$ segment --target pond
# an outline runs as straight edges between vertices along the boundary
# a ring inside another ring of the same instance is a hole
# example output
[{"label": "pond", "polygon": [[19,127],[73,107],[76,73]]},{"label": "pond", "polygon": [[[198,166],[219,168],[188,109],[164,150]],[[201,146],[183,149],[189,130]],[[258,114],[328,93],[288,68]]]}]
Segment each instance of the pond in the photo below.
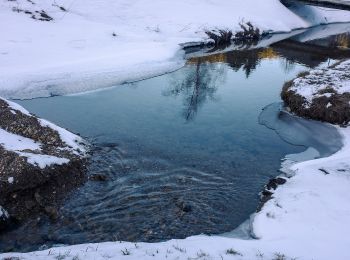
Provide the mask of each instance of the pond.
[{"label": "pond", "polygon": [[311,147],[314,152],[303,160],[332,154],[341,147],[341,139],[334,127],[297,118],[281,111],[280,94],[283,83],[293,78],[300,72],[316,66],[323,66],[334,60],[350,54],[343,45],[350,38],[348,33],[328,37],[321,28],[301,32],[291,38],[274,43],[266,47],[227,51],[213,50],[209,51],[189,52],[187,64],[178,71],[142,81],[116,86],[103,90],[84,94],[16,101],[31,112],[83,136],[92,143],[92,156],[87,175],[100,174],[106,177],[106,181],[89,181],[67,197],[60,210],[61,217],[56,221],[51,221],[45,216],[32,220],[0,236],[0,250],[6,251],[15,250],[27,251],[57,244],[72,244],[116,240],[153,242],[199,234],[219,234],[233,230],[246,220],[256,210],[259,203],[259,192],[270,179],[280,174],[281,160],[288,154],[300,153]]}]

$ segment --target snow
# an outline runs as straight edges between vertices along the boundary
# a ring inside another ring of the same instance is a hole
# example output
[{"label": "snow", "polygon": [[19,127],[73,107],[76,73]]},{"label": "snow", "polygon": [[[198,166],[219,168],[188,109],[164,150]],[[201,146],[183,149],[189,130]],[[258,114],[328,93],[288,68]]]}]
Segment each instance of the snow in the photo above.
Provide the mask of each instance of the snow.
[{"label": "snow", "polygon": [[54,130],[55,130],[59,133],[60,139],[69,147],[65,149],[71,150],[74,154],[78,155],[85,156],[87,152],[86,148],[87,144],[82,138],[72,133],[67,130],[56,125],[44,119],[38,119],[40,123],[43,127],[49,127]]},{"label": "snow", "polygon": [[14,177],[9,177],[8,179],[8,183],[12,184],[14,181]]},{"label": "snow", "polygon": [[[350,59],[339,63],[332,67],[328,68],[319,69],[311,70],[307,76],[297,78],[293,80],[293,84],[289,90],[294,92],[304,97],[306,101],[304,104],[305,108],[309,106],[314,98],[318,98],[322,96],[331,97],[335,93],[342,94],[350,92],[350,77],[348,73],[350,69]],[[328,103],[327,108],[333,104]],[[331,91],[327,91],[330,89],[331,87]]]},{"label": "snow", "polygon": [[[29,115],[30,117],[30,113],[24,108],[18,104],[9,100],[6,100],[7,104],[14,110],[10,111],[15,114],[16,114],[16,110],[17,110],[26,115]],[[3,99],[1,96],[0,98]]]},{"label": "snow", "polygon": [[40,154],[31,153],[23,152],[18,153],[22,156],[27,158],[28,163],[29,163],[43,169],[48,166],[55,165],[61,165],[69,163],[69,159],[65,158],[62,158],[50,155]]},{"label": "snow", "polygon": [[[155,0],[151,1],[143,0],[115,0],[33,0],[34,4],[26,0],[7,1],[0,0],[0,25],[2,32],[0,39],[0,94],[8,98],[28,98],[79,93],[108,87],[125,82],[143,79],[178,69],[184,64],[183,53],[179,44],[208,41],[204,30],[221,29],[240,30],[239,23],[249,21],[264,31],[287,32],[297,28],[304,28],[323,23],[350,21],[350,14],[343,11],[337,11],[314,7],[297,6],[289,10],[277,0],[249,0],[243,1],[219,0],[181,0],[175,1]],[[31,19],[29,14],[11,11],[13,7],[32,12],[44,10],[55,20],[47,22]],[[60,10],[56,5],[66,8],[67,12]],[[313,15],[305,16],[306,12]]]},{"label": "snow", "polygon": [[[18,154],[23,157],[27,157],[27,162],[31,164],[39,167],[43,169],[48,166],[55,164],[57,165],[61,165],[69,162],[69,160],[65,158],[60,158],[55,156],[39,154],[41,151],[41,143],[36,142],[32,139],[26,138],[16,134],[10,133],[0,128],[0,145],[8,151],[12,151]],[[11,184],[11,179],[13,183],[13,178],[8,180]]]},{"label": "snow", "polygon": [[10,133],[0,128],[0,143],[4,148],[5,149],[11,151],[16,151],[14,152],[25,150],[39,151],[41,150],[40,145],[41,147],[41,144],[34,141],[34,140]]}]

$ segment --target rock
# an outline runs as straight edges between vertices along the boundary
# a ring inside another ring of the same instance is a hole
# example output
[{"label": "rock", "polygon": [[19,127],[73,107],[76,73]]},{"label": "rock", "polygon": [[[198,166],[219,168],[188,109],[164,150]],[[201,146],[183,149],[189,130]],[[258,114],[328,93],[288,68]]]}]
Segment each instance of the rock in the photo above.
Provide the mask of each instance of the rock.
[{"label": "rock", "polygon": [[264,189],[260,194],[260,202],[258,206],[256,211],[258,212],[261,210],[265,203],[271,199],[272,199],[273,193],[273,191],[277,189],[277,187],[286,183],[287,181],[287,179],[281,177],[277,177],[269,180],[268,184],[265,185]]},{"label": "rock", "polygon": [[181,200],[177,200],[175,203],[175,204],[182,212],[187,213],[192,211],[192,206],[188,203],[184,202],[186,201]]},{"label": "rock", "polygon": [[34,208],[36,205],[36,203],[32,200],[27,200],[26,199],[25,204],[26,209],[30,210]]},{"label": "rock", "polygon": [[50,217],[50,219],[54,220],[58,219],[59,214],[57,209],[55,207],[51,206],[46,206],[44,209],[45,213]]},{"label": "rock", "polygon": [[286,179],[285,178],[277,177],[276,178],[270,179],[270,181],[268,183],[265,187],[265,189],[269,190],[273,189],[274,190],[280,185],[282,185],[286,183]]},{"label": "rock", "polygon": [[94,181],[96,181],[103,182],[108,180],[108,177],[106,175],[100,174],[93,174],[89,176],[89,180]]},{"label": "rock", "polygon": [[43,206],[44,205],[42,196],[40,195],[38,191],[37,190],[34,194],[34,197],[37,203],[41,206]]}]

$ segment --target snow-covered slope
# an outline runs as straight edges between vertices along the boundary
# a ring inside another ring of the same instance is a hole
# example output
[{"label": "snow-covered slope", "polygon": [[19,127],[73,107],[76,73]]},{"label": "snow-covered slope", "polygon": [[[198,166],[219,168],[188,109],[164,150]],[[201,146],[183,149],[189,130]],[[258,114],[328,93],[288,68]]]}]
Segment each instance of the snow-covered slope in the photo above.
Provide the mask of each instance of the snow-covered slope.
[{"label": "snow-covered slope", "polygon": [[[45,0],[0,0],[0,26],[1,30],[0,45],[0,94],[5,97],[25,98],[76,93],[111,86],[116,84],[161,74],[181,67],[183,63],[179,43],[206,41],[205,31],[217,28],[222,29],[239,30],[239,23],[249,21],[262,30],[269,31],[289,31],[296,28],[307,27],[322,23],[345,21],[350,21],[350,14],[342,11],[333,11],[312,7],[295,6],[290,10],[276,0],[247,0],[243,1],[221,0],[179,0],[175,1],[165,0]],[[42,11],[53,21],[38,21],[46,16],[41,15]]]}]

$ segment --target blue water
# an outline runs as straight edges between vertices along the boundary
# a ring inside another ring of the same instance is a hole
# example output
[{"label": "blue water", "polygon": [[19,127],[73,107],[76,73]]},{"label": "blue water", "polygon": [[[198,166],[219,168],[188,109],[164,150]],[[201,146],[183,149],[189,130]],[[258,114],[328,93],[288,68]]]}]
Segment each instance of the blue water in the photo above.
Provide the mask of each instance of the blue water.
[{"label": "blue water", "polygon": [[[182,238],[197,234],[216,234],[233,230],[248,218],[256,209],[259,202],[258,194],[269,179],[278,175],[281,161],[286,154],[303,152],[310,145],[320,150],[323,156],[334,151],[322,146],[322,138],[313,138],[317,126],[312,124],[313,131],[299,131],[309,125],[307,120],[293,124],[293,118],[284,116],[281,125],[278,109],[273,109],[261,120],[260,114],[267,105],[280,102],[280,93],[283,83],[309,67],[304,63],[292,62],[279,51],[270,48],[251,51],[236,52],[191,59],[185,67],[173,73],[134,83],[117,86],[106,90],[86,94],[19,101],[29,111],[83,136],[92,143],[92,156],[88,174],[102,174],[108,177],[106,182],[89,181],[66,199],[60,210],[61,218],[55,222],[51,222],[44,217],[39,221],[33,220],[0,238],[0,242],[24,250],[36,248],[40,245],[67,244],[113,240],[144,241],[158,241],[174,238]],[[320,135],[336,134],[334,128],[324,129]]]}]

